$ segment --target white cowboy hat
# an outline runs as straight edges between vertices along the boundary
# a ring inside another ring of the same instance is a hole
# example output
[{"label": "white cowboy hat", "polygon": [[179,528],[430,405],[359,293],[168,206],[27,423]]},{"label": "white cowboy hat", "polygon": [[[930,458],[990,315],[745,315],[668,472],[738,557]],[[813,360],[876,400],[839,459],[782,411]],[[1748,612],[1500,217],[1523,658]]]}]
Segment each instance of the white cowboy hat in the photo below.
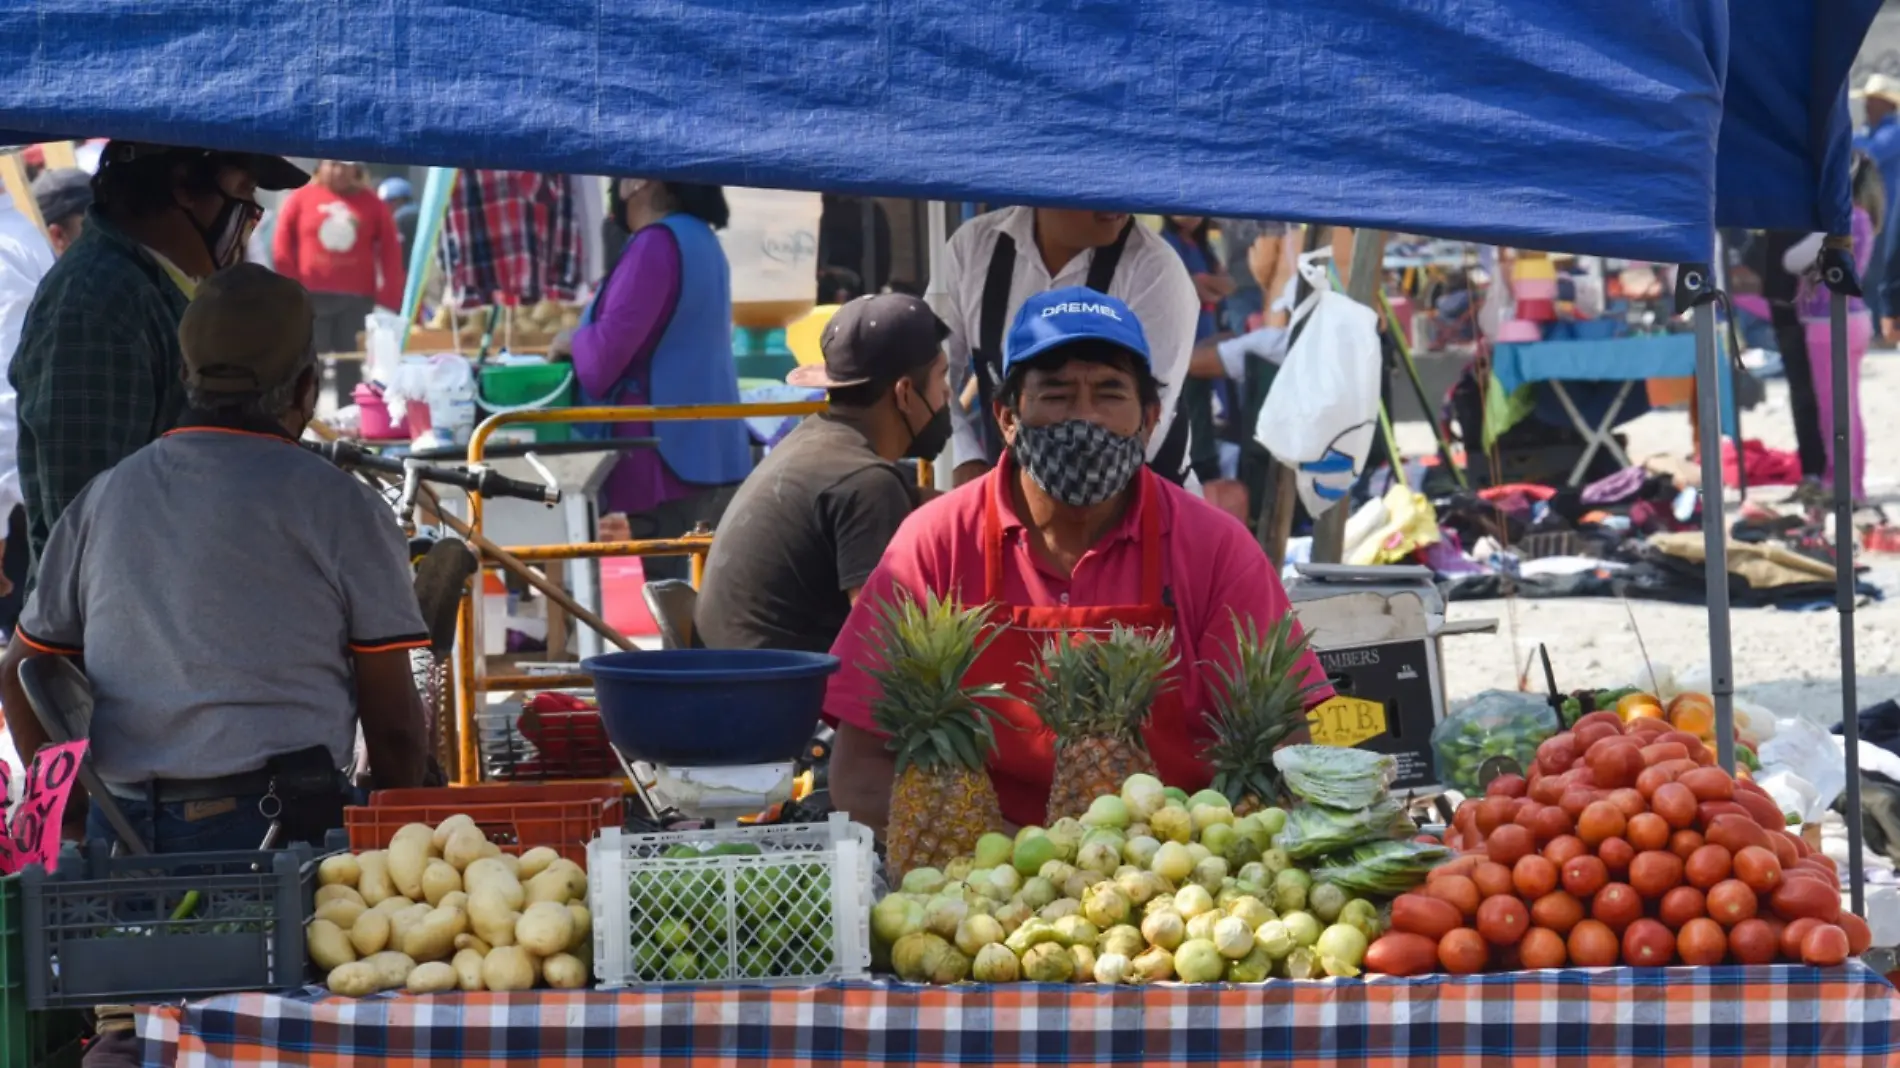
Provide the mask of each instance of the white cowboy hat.
[{"label": "white cowboy hat", "polygon": [[1900,79],[1886,74],[1877,73],[1868,77],[1861,87],[1849,94],[1856,99],[1879,98],[1900,107]]}]

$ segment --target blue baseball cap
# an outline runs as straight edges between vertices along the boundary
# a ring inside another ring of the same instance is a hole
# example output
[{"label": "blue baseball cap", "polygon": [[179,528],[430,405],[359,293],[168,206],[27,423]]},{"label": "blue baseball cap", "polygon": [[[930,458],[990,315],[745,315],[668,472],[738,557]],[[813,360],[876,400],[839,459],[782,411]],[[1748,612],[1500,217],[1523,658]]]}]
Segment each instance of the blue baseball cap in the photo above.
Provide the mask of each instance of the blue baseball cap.
[{"label": "blue baseball cap", "polygon": [[1005,341],[1002,374],[1006,378],[1014,367],[1059,346],[1084,341],[1101,341],[1126,350],[1137,358],[1141,369],[1152,376],[1152,360],[1143,328],[1134,313],[1123,301],[1087,287],[1069,287],[1032,295],[1021,307]]}]

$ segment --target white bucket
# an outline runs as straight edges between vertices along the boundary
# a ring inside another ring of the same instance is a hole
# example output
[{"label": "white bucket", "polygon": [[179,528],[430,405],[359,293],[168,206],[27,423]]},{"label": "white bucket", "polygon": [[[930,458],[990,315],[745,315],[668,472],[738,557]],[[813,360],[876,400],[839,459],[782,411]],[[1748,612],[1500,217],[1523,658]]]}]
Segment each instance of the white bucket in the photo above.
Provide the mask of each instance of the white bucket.
[{"label": "white bucket", "polygon": [[734,325],[742,327],[770,329],[786,325],[815,307],[819,223],[822,213],[822,197],[818,193],[727,187],[724,192],[730,212],[729,225],[718,234],[730,266]]}]

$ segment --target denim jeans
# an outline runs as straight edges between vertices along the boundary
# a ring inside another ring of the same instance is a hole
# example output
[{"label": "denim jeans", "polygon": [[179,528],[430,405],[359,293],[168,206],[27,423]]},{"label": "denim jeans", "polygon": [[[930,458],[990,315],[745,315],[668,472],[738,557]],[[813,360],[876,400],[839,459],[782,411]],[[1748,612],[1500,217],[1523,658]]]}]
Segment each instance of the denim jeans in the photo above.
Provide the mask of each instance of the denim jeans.
[{"label": "denim jeans", "polygon": [[[259,811],[259,795],[234,799],[234,807],[224,808],[229,802],[168,804],[152,807],[151,802],[114,798],[150,851],[164,854],[235,850],[255,850],[261,847],[270,823]],[[96,804],[88,814],[88,839],[119,840]]]}]

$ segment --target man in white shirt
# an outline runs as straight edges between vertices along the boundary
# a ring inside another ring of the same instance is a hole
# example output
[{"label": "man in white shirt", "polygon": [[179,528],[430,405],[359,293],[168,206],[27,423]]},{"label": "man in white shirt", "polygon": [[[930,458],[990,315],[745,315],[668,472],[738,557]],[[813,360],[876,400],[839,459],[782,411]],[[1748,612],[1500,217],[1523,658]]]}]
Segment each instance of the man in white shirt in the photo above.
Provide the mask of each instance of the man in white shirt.
[{"label": "man in white shirt", "polygon": [[1158,472],[1179,483],[1186,473],[1186,423],[1175,430],[1177,399],[1188,376],[1218,378],[1224,373],[1213,337],[1197,348],[1193,337],[1202,301],[1183,263],[1161,236],[1121,213],[1014,206],[980,215],[959,227],[947,246],[944,278],[932,282],[929,303],[952,332],[945,343],[951,372],[955,482],[961,485],[985,473],[1001,453],[991,402],[1003,335],[1024,302],[1033,294],[1070,286],[1087,286],[1121,299],[1138,315],[1150,344],[1155,374],[1161,384],[1161,413],[1147,456]]},{"label": "man in white shirt", "polygon": [[[17,394],[7,378],[7,369],[17,348],[28,307],[40,280],[54,263],[54,250],[36,225],[6,197],[0,195],[0,523],[5,523],[15,510],[23,506],[17,459]],[[19,608],[17,602],[0,622],[0,629],[10,630]],[[0,574],[0,598],[12,592],[13,582],[6,574]],[[4,553],[4,541],[0,541],[0,554]]]}]

